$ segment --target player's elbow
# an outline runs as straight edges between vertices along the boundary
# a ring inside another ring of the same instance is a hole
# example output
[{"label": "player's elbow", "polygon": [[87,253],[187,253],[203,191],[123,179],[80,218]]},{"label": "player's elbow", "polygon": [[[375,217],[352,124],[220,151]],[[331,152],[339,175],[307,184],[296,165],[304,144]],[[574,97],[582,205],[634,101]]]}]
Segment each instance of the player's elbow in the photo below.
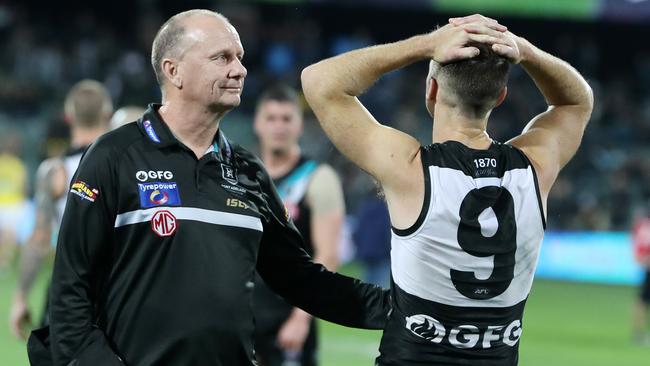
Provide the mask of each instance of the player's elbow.
[{"label": "player's elbow", "polygon": [[305,98],[312,108],[317,107],[321,103],[323,103],[335,97],[336,89],[332,84],[331,79],[326,77],[327,72],[320,62],[309,66],[304,69],[301,74],[301,82]]},{"label": "player's elbow", "polygon": [[592,87],[585,81],[583,102],[582,104],[590,116],[594,106],[594,95]]},{"label": "player's elbow", "polygon": [[318,90],[319,86],[319,72],[316,64],[312,64],[302,70],[301,77],[301,81],[303,92],[307,101],[311,104],[320,94]]}]

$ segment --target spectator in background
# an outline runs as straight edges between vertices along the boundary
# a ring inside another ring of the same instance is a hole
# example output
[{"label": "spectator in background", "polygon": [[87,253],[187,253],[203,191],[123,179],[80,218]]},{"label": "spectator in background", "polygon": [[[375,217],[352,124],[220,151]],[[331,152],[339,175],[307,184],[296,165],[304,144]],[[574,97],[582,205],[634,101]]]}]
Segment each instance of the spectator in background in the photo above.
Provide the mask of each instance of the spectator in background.
[{"label": "spectator in background", "polygon": [[112,117],[110,121],[110,130],[114,130],[128,123],[133,122],[139,119],[143,115],[146,110],[142,107],[129,105],[122,107],[115,112]]},{"label": "spectator in background", "polygon": [[[345,210],[343,191],[338,175],[329,165],[318,162],[303,154],[298,142],[303,130],[303,114],[298,95],[294,90],[282,85],[278,85],[267,90],[258,101],[254,122],[254,128],[259,141],[262,160],[296,226],[304,238],[307,252],[314,257],[314,261],[322,264],[331,271],[335,271],[339,263],[338,250]],[[270,289],[258,275],[256,281],[254,296],[254,311],[256,319],[256,355],[261,366],[280,366],[288,364],[306,366],[317,364],[317,335],[316,324],[311,315],[298,308],[292,306]]]},{"label": "spectator in background", "polygon": [[20,141],[19,136],[12,134],[5,134],[4,141],[0,142],[0,273],[7,270],[13,258],[17,244],[17,228],[20,224],[26,208],[26,200],[25,193],[27,185],[27,177],[25,165],[18,156],[20,151]]},{"label": "spectator in background", "polygon": [[633,325],[634,338],[637,343],[646,346],[650,346],[650,330],[648,329],[647,316],[650,305],[650,201],[648,201],[642,213],[634,225],[632,235],[635,257],[638,263],[642,266],[645,271],[644,278],[640,288],[639,298],[634,306],[633,313]]},{"label": "spectator in background", "polygon": [[390,231],[391,225],[386,203],[383,198],[375,194],[371,194],[361,203],[356,216],[356,221],[354,227],[353,237],[356,248],[356,257],[364,266],[364,281],[388,288],[390,284],[390,247],[391,235]]},{"label": "spectator in background", "polygon": [[[67,96],[64,105],[64,116],[71,128],[71,136],[70,147],[65,154],[43,161],[37,170],[35,199],[36,211],[36,224],[22,252],[17,287],[10,314],[10,329],[17,338],[26,338],[26,329],[32,326],[31,314],[27,306],[27,298],[34,282],[42,266],[44,257],[51,251],[51,244],[55,238],[61,222],[70,183],[82,156],[90,144],[105,132],[113,111],[113,105],[107,90],[100,82],[86,79],[79,82],[72,87]],[[41,323],[43,327],[49,323],[47,309]]]}]

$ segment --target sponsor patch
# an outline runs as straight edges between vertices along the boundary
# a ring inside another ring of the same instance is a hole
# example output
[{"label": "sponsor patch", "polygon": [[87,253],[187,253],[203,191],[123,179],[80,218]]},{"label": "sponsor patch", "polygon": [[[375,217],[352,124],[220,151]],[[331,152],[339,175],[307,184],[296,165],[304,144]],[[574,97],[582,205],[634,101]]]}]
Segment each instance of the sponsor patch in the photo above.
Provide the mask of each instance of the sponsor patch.
[{"label": "sponsor patch", "polygon": [[160,140],[152,126],[150,121],[146,119],[143,123],[143,126],[147,134],[151,140],[157,143],[160,143]]},{"label": "sponsor patch", "polygon": [[99,193],[97,189],[89,187],[85,182],[81,181],[77,181],[72,184],[70,192],[82,198],[91,202],[95,201]]},{"label": "sponsor patch", "polygon": [[139,183],[138,188],[141,208],[148,208],[166,205],[167,206],[177,206],[181,205],[181,202],[177,184],[176,182],[153,182],[149,183]]},{"label": "sponsor patch", "polygon": [[153,216],[151,220],[151,227],[154,232],[158,235],[162,237],[166,237],[170,236],[174,234],[177,228],[177,219],[170,211],[166,210],[158,210]]},{"label": "sponsor patch", "polygon": [[151,170],[147,171],[141,170],[136,173],[136,179],[142,182],[144,182],[148,180],[149,179],[165,179],[169,180],[173,178],[173,173],[170,171],[155,171]]}]

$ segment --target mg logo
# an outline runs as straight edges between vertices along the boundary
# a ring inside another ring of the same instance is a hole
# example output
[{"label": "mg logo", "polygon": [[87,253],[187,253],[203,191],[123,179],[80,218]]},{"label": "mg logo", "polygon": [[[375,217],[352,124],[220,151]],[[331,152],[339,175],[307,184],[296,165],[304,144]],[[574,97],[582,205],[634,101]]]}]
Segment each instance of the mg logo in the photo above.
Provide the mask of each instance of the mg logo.
[{"label": "mg logo", "polygon": [[172,213],[167,210],[158,210],[154,215],[151,220],[151,226],[153,231],[158,235],[162,237],[165,237],[173,235],[177,228],[176,219]]}]

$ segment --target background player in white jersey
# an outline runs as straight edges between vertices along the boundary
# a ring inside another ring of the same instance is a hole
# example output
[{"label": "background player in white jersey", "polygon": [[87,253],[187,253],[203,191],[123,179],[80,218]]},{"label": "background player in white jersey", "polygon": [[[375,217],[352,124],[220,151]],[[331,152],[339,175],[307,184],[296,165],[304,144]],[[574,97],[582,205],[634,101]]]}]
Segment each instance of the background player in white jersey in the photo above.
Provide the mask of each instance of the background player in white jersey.
[{"label": "background player in white jersey", "polygon": [[143,115],[146,110],[145,108],[139,106],[127,105],[129,106],[124,106],[115,111],[110,121],[110,130],[114,130],[128,123],[133,122],[139,119]]},{"label": "background player in white jersey", "polygon": [[[254,123],[254,129],[260,143],[260,155],[291,217],[304,239],[308,253],[313,256],[315,262],[322,264],[331,271],[336,270],[339,262],[338,247],[345,211],[343,192],[338,175],[329,165],[315,161],[302,153],[299,143],[303,130],[303,115],[301,103],[296,92],[287,86],[277,85],[264,92],[258,101]],[[261,366],[282,366],[291,361],[293,365],[317,365],[317,335],[316,324],[311,315],[290,305],[265,285],[257,275],[254,297],[254,306],[256,322],[256,339],[255,346],[257,358]]]},{"label": "background player in white jersey", "polygon": [[[111,98],[106,88],[99,82],[92,80],[82,80],[73,86],[66,97],[64,107],[65,120],[70,126],[71,141],[69,150],[62,156],[48,159],[42,162],[37,171],[35,196],[36,214],[36,223],[30,238],[22,250],[18,285],[13,301],[10,317],[10,327],[13,334],[20,338],[26,338],[27,330],[32,324],[31,314],[27,306],[27,298],[36,276],[40,269],[44,258],[51,250],[51,245],[60,225],[70,181],[86,148],[107,130],[113,110]],[[47,323],[47,312],[44,312],[43,323]]]},{"label": "background player in white jersey", "polygon": [[[393,228],[391,253],[393,309],[381,342],[377,365],[517,365],[524,305],[530,289],[543,234],[546,199],[559,171],[575,154],[592,111],[593,99],[591,88],[574,68],[508,31],[494,20],[477,15],[450,19],[450,23],[430,33],[389,44],[360,49],[325,60],[306,68],[301,75],[305,95],[325,131],[340,151],[380,182],[385,193]],[[411,136],[378,123],[356,98],[382,75],[420,60],[432,60],[426,82],[425,105],[434,119],[432,144],[423,147]],[[505,144],[494,142],[486,132],[490,112],[505,99],[509,63],[521,65],[546,99],[548,109],[531,120],[522,133]]]}]

